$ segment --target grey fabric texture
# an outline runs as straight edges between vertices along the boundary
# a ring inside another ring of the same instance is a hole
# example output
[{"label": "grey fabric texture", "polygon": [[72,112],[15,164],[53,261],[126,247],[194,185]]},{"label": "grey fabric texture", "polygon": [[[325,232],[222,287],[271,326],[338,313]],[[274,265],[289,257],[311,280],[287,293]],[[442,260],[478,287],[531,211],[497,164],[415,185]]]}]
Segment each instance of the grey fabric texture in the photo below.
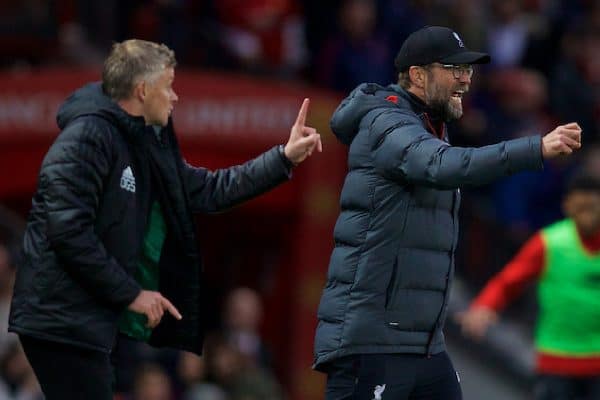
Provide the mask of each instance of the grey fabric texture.
[{"label": "grey fabric texture", "polygon": [[[334,229],[334,247],[331,255],[326,282],[318,310],[318,326],[316,331],[314,369],[325,370],[328,361],[353,354],[388,353],[435,354],[446,350],[442,331],[454,269],[454,256],[458,235],[458,214],[461,186],[486,184],[496,179],[519,171],[542,169],[541,136],[526,137],[479,148],[452,147],[448,142],[445,125],[435,117],[419,99],[396,85],[385,87],[373,84],[361,84],[341,103],[331,119],[332,130],[341,142],[348,145],[348,172],[342,189],[340,201],[341,211]],[[436,125],[443,128],[440,138],[427,128]]]}]

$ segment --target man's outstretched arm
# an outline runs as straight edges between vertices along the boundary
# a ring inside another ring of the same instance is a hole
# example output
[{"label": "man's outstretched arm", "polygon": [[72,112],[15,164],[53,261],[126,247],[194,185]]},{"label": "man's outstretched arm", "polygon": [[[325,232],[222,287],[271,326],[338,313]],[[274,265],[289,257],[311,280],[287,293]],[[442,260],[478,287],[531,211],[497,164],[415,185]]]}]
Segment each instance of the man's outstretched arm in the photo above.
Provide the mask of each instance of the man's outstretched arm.
[{"label": "man's outstretched arm", "polygon": [[205,168],[194,167],[186,163],[184,169],[184,179],[186,186],[190,193],[192,212],[216,212],[229,208],[259,195],[273,188],[291,177],[291,169],[312,155],[314,151],[322,151],[322,145],[320,135],[316,129],[305,125],[308,111],[309,100],[305,99],[301,107],[296,120],[291,129],[289,139],[285,145],[277,146],[253,159],[243,164],[228,168],[211,171]]}]

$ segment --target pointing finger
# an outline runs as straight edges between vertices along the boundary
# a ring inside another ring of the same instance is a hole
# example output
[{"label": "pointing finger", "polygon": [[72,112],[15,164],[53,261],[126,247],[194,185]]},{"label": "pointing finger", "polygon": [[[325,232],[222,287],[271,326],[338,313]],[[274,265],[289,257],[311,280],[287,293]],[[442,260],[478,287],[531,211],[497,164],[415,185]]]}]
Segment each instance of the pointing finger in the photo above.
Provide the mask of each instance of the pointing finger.
[{"label": "pointing finger", "polygon": [[181,321],[182,317],[178,310],[177,310],[169,300],[163,297],[162,300],[162,304],[164,309],[165,309],[172,315],[177,319]]},{"label": "pointing finger", "polygon": [[307,114],[310,101],[308,98],[305,98],[299,111],[295,124],[297,125],[304,126],[306,121]]}]

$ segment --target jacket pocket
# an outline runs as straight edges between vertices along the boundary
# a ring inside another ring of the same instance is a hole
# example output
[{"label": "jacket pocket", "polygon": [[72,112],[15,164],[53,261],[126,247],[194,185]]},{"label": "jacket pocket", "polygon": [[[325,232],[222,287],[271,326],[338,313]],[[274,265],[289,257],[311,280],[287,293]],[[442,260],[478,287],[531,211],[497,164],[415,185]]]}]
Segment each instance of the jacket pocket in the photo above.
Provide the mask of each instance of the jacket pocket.
[{"label": "jacket pocket", "polygon": [[440,307],[442,307],[444,302],[444,295],[442,292],[420,289],[413,289],[399,288],[391,299],[385,312],[385,322],[388,327],[403,330],[429,332],[433,329],[438,320]]},{"label": "jacket pocket", "polygon": [[396,291],[397,284],[396,284],[398,269],[398,257],[396,257],[393,266],[391,275],[390,280],[386,289],[385,309],[387,310],[394,295]]},{"label": "jacket pocket", "polygon": [[386,311],[394,301],[392,301],[396,294],[399,285],[398,281],[400,280],[399,261],[402,257],[402,254],[408,249],[401,247],[401,239],[405,232],[408,218],[409,208],[409,201],[401,200],[400,217],[397,222],[399,226],[399,231],[398,233],[399,239],[397,244],[398,248],[395,255],[390,278],[386,290],[385,307]]}]

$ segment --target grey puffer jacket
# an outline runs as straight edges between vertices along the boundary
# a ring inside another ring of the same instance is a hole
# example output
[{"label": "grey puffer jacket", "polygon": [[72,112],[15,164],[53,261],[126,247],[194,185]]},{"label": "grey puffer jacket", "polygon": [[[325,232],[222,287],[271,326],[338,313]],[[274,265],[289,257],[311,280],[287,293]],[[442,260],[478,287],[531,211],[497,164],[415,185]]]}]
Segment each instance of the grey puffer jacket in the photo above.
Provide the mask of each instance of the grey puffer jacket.
[{"label": "grey puffer jacket", "polygon": [[444,123],[435,119],[419,99],[396,85],[385,87],[363,83],[344,100],[333,115],[331,126],[338,139],[349,146],[348,171],[341,194],[341,211],[334,230],[334,248],[331,256],[326,284],[320,302],[315,342],[315,369],[327,371],[327,362],[352,354],[392,353],[435,354],[445,350],[444,338],[442,333],[454,267],[454,256],[458,235],[459,186],[480,185],[519,171],[542,168],[541,136],[526,137],[479,148],[461,148],[448,145]]}]

